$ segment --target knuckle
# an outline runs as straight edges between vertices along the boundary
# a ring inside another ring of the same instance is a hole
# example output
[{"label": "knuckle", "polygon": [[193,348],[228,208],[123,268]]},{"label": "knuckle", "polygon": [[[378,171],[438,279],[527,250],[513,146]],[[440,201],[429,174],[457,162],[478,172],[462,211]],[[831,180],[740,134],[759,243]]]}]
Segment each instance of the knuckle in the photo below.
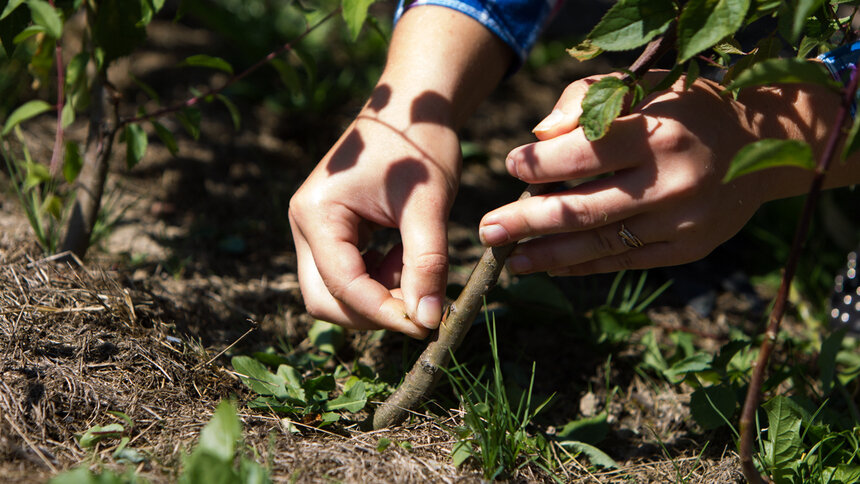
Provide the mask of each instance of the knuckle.
[{"label": "knuckle", "polygon": [[447,274],[448,266],[448,260],[447,255],[439,253],[425,253],[416,257],[413,262],[413,267],[420,272],[435,275],[443,275]]},{"label": "knuckle", "polygon": [[604,255],[617,253],[620,247],[619,246],[618,239],[612,231],[598,230],[593,232],[592,241],[592,245],[594,252]]}]

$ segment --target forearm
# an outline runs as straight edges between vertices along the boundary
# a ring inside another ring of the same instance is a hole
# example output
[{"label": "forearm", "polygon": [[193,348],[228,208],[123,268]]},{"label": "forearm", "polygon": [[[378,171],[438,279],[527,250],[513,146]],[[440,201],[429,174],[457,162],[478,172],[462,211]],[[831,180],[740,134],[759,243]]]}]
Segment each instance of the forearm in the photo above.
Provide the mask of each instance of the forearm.
[{"label": "forearm", "polygon": [[[816,164],[822,155],[834,126],[841,101],[838,94],[824,87],[798,84],[775,87],[764,87],[743,91],[739,99],[747,110],[747,115],[761,138],[801,139],[811,146]],[[804,194],[808,191],[814,174],[808,170],[796,168],[779,168],[762,172],[762,181],[767,194],[766,199],[771,200]],[[835,188],[860,183],[860,153],[855,153],[844,162],[841,161],[842,146],[836,150],[825,178],[825,188]],[[848,123],[852,122],[849,115]]]},{"label": "forearm", "polygon": [[[513,59],[513,53],[510,48],[488,30],[470,17],[449,8],[436,6],[420,6],[409,9],[399,21],[393,35],[386,65],[377,88],[390,93],[390,99],[379,112],[380,116],[393,116],[388,120],[402,128],[407,128],[416,122],[425,121],[446,123],[455,129],[459,128],[479,104],[500,81]],[[433,108],[432,116],[421,111]]]}]

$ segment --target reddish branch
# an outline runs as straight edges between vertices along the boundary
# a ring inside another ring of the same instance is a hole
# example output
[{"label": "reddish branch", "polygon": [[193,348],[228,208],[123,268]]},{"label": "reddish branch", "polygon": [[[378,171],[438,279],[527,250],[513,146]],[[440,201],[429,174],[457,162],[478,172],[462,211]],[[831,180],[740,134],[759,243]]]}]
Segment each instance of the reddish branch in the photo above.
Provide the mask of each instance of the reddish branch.
[{"label": "reddish branch", "polygon": [[789,255],[783,273],[780,286],[769,320],[757,360],[754,365],[753,372],[740,419],[740,454],[743,473],[749,483],[762,483],[763,479],[756,469],[752,458],[756,427],[755,418],[760,398],[767,365],[777,339],[782,318],[784,314],[792,281],[809,228],[813,213],[821,192],[825,175],[835,154],[845,135],[844,124],[850,119],[849,114],[854,101],[858,85],[858,72],[856,68],[851,76],[848,86],[843,90],[841,106],[838,110],[823,152],[815,168],[814,177],[805,202],[800,220],[797,226]]}]

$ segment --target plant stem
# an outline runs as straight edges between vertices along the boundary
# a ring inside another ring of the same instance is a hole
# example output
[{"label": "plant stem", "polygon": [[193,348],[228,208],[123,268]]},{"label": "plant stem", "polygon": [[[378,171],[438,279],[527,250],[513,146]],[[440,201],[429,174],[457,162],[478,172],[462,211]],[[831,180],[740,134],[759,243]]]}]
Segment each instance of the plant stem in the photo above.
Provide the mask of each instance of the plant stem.
[{"label": "plant stem", "polygon": [[824,150],[816,166],[813,179],[794,236],[787,262],[783,271],[780,287],[771,312],[763,341],[761,345],[759,355],[753,367],[753,372],[740,419],[740,454],[743,473],[749,483],[759,483],[763,481],[761,476],[756,469],[752,458],[754,441],[755,416],[758,406],[767,365],[777,339],[781,321],[785,311],[792,280],[796,270],[802,248],[808,233],[814,209],[820,196],[825,174],[845,134],[843,127],[853,104],[858,85],[858,70],[854,69],[849,83],[842,93],[842,101],[837,113]]},{"label": "plant stem", "polygon": [[[515,243],[486,249],[457,299],[451,306],[439,329],[432,334],[430,342],[396,391],[376,409],[373,419],[374,430],[394,426],[404,421],[410,409],[414,408],[429,392],[453,353],[462,341],[483,304],[485,296],[496,283],[506,260],[515,247]],[[664,36],[648,44],[642,53],[631,66],[625,80],[638,79],[661,57],[673,46],[675,29],[673,24]],[[523,199],[551,192],[556,187],[556,183],[530,184],[519,198]]]},{"label": "plant stem", "polygon": [[[50,174],[55,177],[59,171],[60,166],[63,155],[63,145],[64,131],[62,118],[63,114],[65,96],[64,93],[64,69],[62,51],[61,39],[56,39],[55,49],[57,78],[57,101],[56,105],[57,115],[57,121],[54,146],[50,164]],[[49,4],[54,8],[54,0],[49,0]]]}]

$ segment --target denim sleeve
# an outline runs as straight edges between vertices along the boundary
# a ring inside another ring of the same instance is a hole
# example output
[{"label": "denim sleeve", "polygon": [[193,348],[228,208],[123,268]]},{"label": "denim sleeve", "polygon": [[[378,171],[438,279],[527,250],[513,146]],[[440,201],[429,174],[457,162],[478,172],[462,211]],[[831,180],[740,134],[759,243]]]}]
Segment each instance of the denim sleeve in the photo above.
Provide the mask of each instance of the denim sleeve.
[{"label": "denim sleeve", "polygon": [[546,23],[560,6],[563,0],[414,0],[410,4],[408,0],[400,0],[395,15],[396,22],[407,8],[420,5],[435,5],[448,7],[470,16],[486,27],[511,47],[518,57],[521,64],[524,60]]}]

